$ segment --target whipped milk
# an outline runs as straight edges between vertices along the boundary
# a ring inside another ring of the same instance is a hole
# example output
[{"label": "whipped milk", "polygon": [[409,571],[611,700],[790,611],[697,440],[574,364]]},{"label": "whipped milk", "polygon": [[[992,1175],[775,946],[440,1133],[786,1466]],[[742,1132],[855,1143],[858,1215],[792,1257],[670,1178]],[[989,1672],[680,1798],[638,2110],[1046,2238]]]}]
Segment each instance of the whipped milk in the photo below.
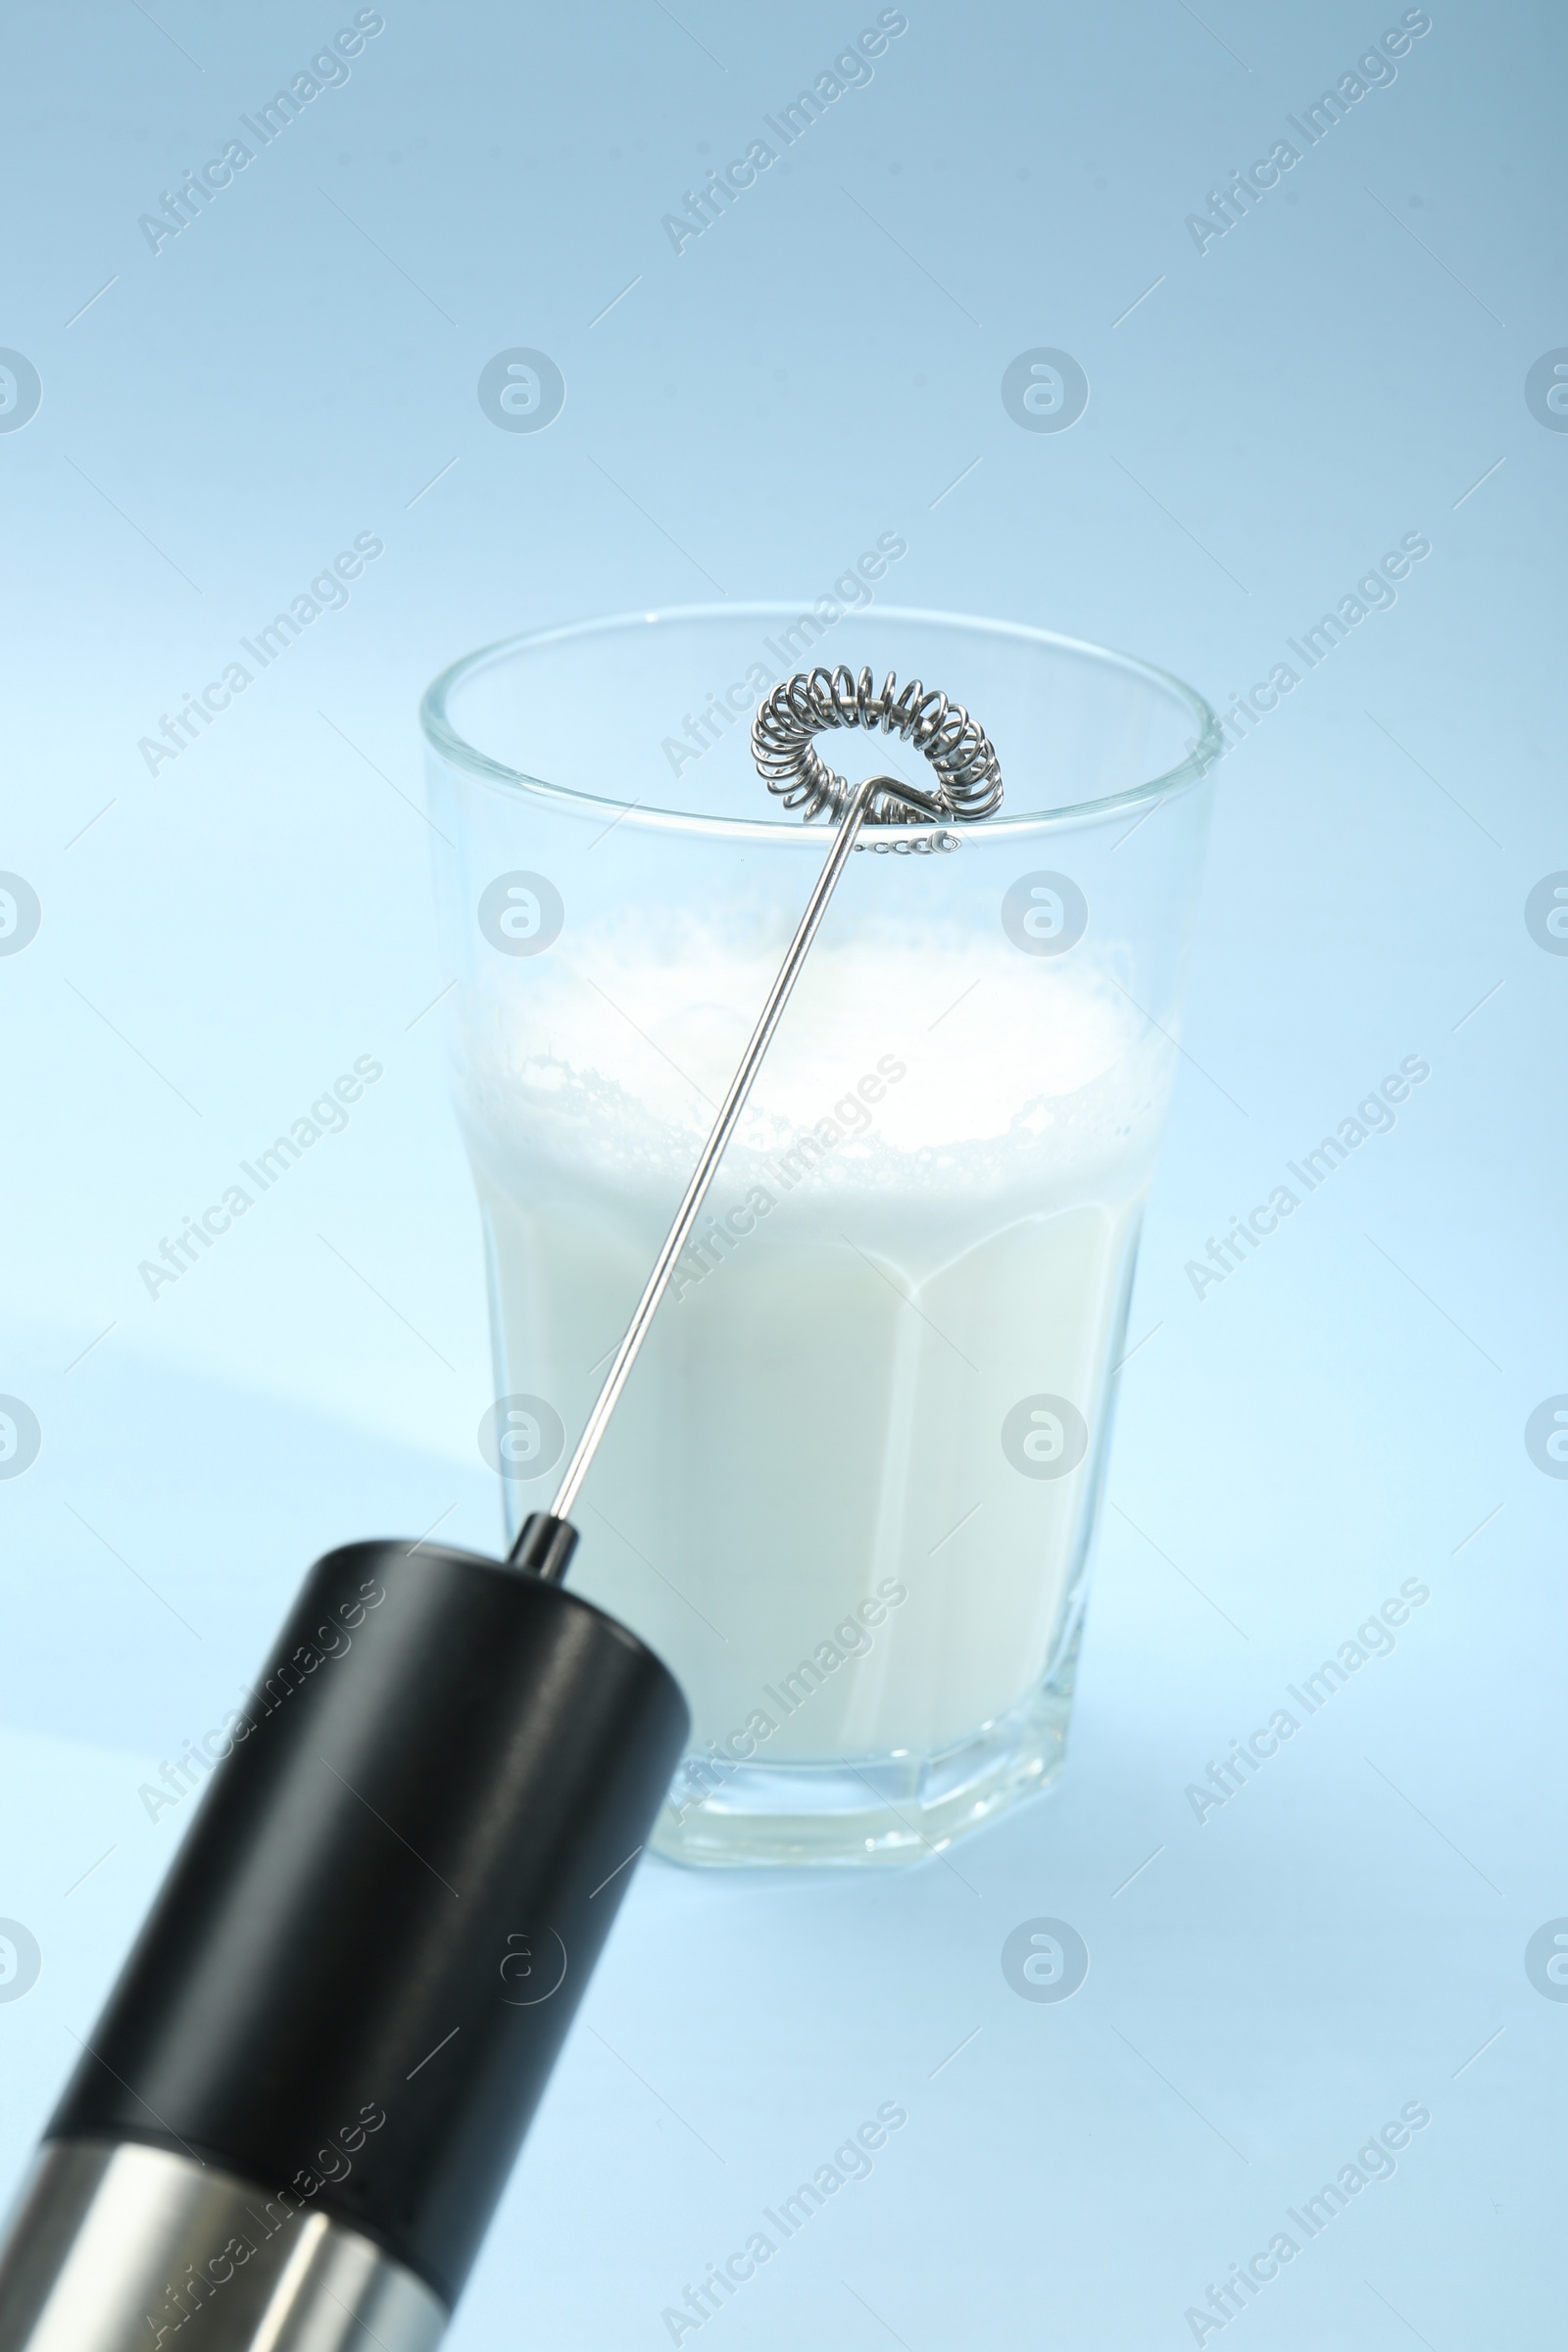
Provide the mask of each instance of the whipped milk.
[{"label": "whipped milk", "polygon": [[[1142,1209],[1168,1096],[1174,1049],[1113,983],[1110,963],[1040,959],[958,928],[817,943],[582,1494],[575,1587],[632,1624],[673,1667],[694,1708],[694,1751],[712,1767],[936,1756],[1029,1698],[1059,1644],[1092,1513]],[[744,953],[721,928],[687,930],[678,951],[616,920],[526,964],[484,967],[461,1028],[459,1093],[486,1226],[502,1390],[547,1398],[575,1443],[771,980],[776,957]],[[513,1516],[547,1505],[565,1453],[510,1492]]]}]

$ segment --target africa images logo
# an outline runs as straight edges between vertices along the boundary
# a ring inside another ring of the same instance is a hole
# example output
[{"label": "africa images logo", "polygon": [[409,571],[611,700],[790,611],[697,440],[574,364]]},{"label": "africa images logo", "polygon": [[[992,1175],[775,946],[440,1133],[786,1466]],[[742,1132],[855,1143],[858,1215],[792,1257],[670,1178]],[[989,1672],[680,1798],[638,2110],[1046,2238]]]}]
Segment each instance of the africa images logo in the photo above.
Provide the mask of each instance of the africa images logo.
[{"label": "africa images logo", "polygon": [[514,347],[496,353],[480,372],[477,387],[478,404],[491,422],[511,433],[529,433],[545,429],[560,414],[565,401],[565,382],[561,369],[547,354],[530,347]]},{"label": "africa images logo", "polygon": [[41,404],[42,384],[36,367],[23,354],[10,348],[0,348],[0,433],[20,430],[29,422]]},{"label": "africa images logo", "polygon": [[40,1947],[31,1931],[19,1921],[0,1917],[0,2004],[22,1999],[37,1981],[42,1965]]},{"label": "africa images logo", "polygon": [[12,1396],[0,1396],[0,1479],[14,1478],[25,1472],[36,1458],[41,1445],[41,1429],[37,1416],[24,1400]]}]

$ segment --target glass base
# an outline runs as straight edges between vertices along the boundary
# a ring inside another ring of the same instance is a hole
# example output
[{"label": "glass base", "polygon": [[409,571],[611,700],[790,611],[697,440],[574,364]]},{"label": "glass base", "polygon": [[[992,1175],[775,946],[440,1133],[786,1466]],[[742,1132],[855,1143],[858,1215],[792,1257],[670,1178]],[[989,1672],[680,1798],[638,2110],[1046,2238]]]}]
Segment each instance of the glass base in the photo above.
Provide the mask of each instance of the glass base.
[{"label": "glass base", "polygon": [[789,1865],[902,1865],[919,1862],[1051,1784],[1062,1768],[1078,1646],[1075,1639],[1057,1668],[1025,1702],[946,1750],[814,1764],[732,1766],[719,1789],[679,1802],[684,1767],[649,1839],[653,1850],[675,1862],[700,1867]]}]

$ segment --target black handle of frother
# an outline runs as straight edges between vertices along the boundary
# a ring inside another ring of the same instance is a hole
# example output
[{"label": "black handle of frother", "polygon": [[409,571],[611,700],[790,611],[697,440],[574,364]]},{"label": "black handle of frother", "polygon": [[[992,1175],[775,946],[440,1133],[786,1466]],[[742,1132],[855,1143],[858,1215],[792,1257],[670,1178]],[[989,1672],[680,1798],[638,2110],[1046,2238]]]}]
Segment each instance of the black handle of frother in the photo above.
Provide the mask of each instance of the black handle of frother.
[{"label": "black handle of frother", "polygon": [[[668,1670],[632,1634],[549,1576],[446,1547],[371,1542],[332,1552],[316,1565],[48,2132],[53,2141],[130,2141],[186,2154],[350,2226],[415,2272],[451,2310],[682,1750],[688,1712]],[[573,1531],[538,1513],[528,1554],[564,1566]]]}]

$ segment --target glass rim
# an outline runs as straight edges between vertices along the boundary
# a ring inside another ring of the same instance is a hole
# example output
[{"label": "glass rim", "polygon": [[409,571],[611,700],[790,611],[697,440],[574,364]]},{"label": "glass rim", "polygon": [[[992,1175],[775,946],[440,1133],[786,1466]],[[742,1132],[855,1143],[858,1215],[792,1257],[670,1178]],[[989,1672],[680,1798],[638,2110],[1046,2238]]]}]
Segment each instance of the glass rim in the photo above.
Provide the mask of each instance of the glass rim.
[{"label": "glass rim", "polygon": [[[564,642],[632,627],[720,619],[798,620],[811,603],[767,601],[656,607],[516,632],[462,656],[436,675],[417,706],[420,725],[429,748],[453,765],[483,781],[540,797],[562,808],[605,814],[633,827],[713,836],[810,843],[826,830],[787,816],[740,817],[656,808],[564,785],[512,766],[479,750],[460,733],[449,713],[450,697],[468,679],[510,658]],[[1077,656],[1152,683],[1187,709],[1197,726],[1194,744],[1180,762],[1158,775],[1111,794],[1050,809],[986,818],[981,829],[988,835],[1055,828],[1155,805],[1192,787],[1205,776],[1225,748],[1221,723],[1206,700],[1178,676],[1139,657],[1026,623],[914,608],[877,606],[876,617],[1016,639],[1039,648]],[[930,823],[877,826],[877,840],[898,841],[930,832]],[[836,663],[811,664],[832,671]]]}]

